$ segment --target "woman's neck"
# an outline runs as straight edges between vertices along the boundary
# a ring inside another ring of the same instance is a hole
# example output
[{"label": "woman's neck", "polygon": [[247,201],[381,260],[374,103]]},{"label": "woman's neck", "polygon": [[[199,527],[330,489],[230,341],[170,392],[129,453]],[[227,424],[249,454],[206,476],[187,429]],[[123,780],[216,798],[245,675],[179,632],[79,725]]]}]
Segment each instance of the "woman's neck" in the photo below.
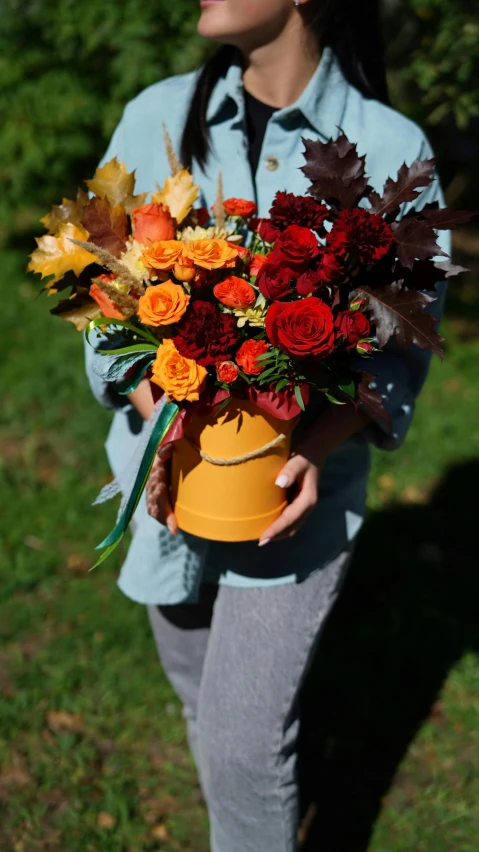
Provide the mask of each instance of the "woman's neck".
[{"label": "woman's neck", "polygon": [[245,68],[243,79],[245,90],[259,100],[274,107],[282,108],[294,103],[305,89],[316,69],[321,55],[314,41],[309,35],[302,24],[297,21],[288,26],[273,42],[256,47],[245,55]]}]

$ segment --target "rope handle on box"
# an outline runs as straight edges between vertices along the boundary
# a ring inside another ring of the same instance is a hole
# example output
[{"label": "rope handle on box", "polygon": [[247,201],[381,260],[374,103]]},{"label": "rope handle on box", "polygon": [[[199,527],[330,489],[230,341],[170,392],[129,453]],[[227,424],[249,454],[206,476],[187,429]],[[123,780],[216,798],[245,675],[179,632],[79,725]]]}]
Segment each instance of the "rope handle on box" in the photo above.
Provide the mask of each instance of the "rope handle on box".
[{"label": "rope handle on box", "polygon": [[286,439],[286,435],[282,433],[260,448],[236,457],[230,458],[214,458],[203,451],[195,444],[187,438],[188,443],[197,451],[202,459],[212,464],[223,466],[235,465],[264,456],[272,449],[273,449]]}]

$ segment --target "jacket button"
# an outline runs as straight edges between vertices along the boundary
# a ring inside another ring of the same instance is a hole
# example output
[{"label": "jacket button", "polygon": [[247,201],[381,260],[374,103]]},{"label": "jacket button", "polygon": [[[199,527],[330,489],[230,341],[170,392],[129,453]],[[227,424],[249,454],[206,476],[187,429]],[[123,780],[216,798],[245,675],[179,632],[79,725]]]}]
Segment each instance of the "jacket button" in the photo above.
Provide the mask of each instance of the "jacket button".
[{"label": "jacket button", "polygon": [[265,164],[267,169],[271,171],[275,171],[279,166],[279,162],[277,158],[273,156],[271,156],[266,159],[266,163]]}]

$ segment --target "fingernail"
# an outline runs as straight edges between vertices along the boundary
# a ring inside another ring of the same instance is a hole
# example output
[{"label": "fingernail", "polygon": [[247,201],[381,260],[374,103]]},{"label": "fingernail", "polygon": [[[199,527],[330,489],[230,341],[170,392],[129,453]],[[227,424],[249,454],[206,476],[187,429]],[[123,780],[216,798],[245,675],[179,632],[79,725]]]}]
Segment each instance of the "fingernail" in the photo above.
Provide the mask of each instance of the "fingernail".
[{"label": "fingernail", "polygon": [[260,547],[265,545],[272,540],[270,538],[266,538],[266,539],[261,540],[258,542],[258,546],[260,546]]},{"label": "fingernail", "polygon": [[169,518],[168,518],[166,522],[167,527],[170,532],[174,535],[176,535],[177,531],[177,529],[174,523],[174,521]]},{"label": "fingernail", "polygon": [[290,482],[289,477],[285,474],[280,474],[275,481],[275,484],[281,488],[287,488]]}]

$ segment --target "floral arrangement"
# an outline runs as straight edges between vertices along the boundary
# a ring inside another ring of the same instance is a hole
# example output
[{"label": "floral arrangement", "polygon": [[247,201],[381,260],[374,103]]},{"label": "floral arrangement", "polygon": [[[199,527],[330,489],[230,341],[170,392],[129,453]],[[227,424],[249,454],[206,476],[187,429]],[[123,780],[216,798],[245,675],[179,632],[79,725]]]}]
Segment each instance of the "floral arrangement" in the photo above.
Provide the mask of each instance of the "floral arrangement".
[{"label": "floral arrangement", "polygon": [[380,195],[370,187],[365,171],[365,158],[361,156],[342,132],[334,142],[304,140],[304,173],[311,183],[306,196],[277,192],[268,218],[257,219],[254,201],[222,197],[220,180],[213,212],[194,206],[200,192],[189,172],[180,167],[166,135],[171,174],[150,198],[134,194],[134,175],[115,159],[102,166],[87,184],[90,194],[80,190],[75,201],[65,199],[42,220],[50,233],[38,239],[28,269],[50,278],[45,288],[51,294],[70,287],[70,294],[51,310],[90,335],[95,328],[104,333],[107,346],[99,349],[125,365],[118,388],[128,394],[147,374],[157,395],[166,397],[170,414],[160,439],[164,441],[175,420],[177,438],[194,409],[209,410],[226,405],[230,396],[245,396],[279,418],[292,419],[307,405],[311,389],[322,393],[333,403],[363,405],[372,417],[389,420],[380,396],[372,389],[375,356],[393,336],[404,349],[411,344],[443,354],[435,319],[423,310],[431,303],[435,283],[462,270],[434,259],[444,254],[436,243],[436,232],[468,220],[471,214],[441,209],[434,203],[400,218],[402,204],[414,201],[434,178],[434,159],[401,166],[395,180],[388,178]]}]

